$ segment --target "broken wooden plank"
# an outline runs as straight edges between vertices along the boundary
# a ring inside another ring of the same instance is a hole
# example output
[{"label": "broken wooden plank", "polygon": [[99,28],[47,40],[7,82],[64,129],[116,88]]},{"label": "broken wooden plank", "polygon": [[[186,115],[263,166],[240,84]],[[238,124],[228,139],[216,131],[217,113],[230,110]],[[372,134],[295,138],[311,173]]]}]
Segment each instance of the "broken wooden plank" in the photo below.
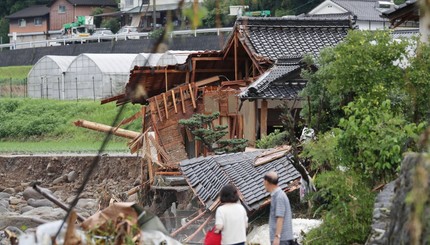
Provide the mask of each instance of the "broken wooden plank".
[{"label": "broken wooden plank", "polygon": [[200,232],[201,232],[202,229],[212,220],[213,216],[213,214],[212,214],[206,219],[207,220],[203,222],[202,225],[199,226],[193,234],[192,234],[184,240],[185,243],[189,242]]},{"label": "broken wooden plank", "polygon": [[124,119],[116,126],[114,130],[116,130],[121,126],[128,124],[132,122],[138,118],[142,115],[142,113],[140,110],[132,116],[128,118]]},{"label": "broken wooden plank", "polygon": [[167,102],[166,95],[167,94],[163,93],[162,94],[164,105],[166,117],[166,119],[169,119],[168,107]]},{"label": "broken wooden plank", "polygon": [[145,130],[145,122],[146,110],[146,106],[142,106],[141,110],[142,120],[142,125],[141,123],[142,127],[142,131]]},{"label": "broken wooden plank", "polygon": [[175,176],[182,175],[182,173],[180,172],[155,172],[155,175],[166,175],[171,176],[169,175]]},{"label": "broken wooden plank", "polygon": [[113,101],[117,101],[117,100],[125,98],[125,94],[122,94],[115,96],[101,100],[101,104],[105,104]]},{"label": "broken wooden plank", "polygon": [[75,127],[76,126],[86,128],[101,132],[110,132],[115,135],[118,136],[131,139],[134,139],[140,135],[140,133],[132,131],[119,128],[115,130],[113,127],[106,125],[98,123],[88,121],[84,120],[78,120],[74,122]]},{"label": "broken wooden plank", "polygon": [[254,165],[254,166],[258,166],[263,165],[267,163],[271,162],[277,159],[284,157],[286,153],[290,151],[291,149],[290,145],[285,147],[282,147],[282,148],[267,152],[268,153],[263,153],[263,154],[255,158]]}]

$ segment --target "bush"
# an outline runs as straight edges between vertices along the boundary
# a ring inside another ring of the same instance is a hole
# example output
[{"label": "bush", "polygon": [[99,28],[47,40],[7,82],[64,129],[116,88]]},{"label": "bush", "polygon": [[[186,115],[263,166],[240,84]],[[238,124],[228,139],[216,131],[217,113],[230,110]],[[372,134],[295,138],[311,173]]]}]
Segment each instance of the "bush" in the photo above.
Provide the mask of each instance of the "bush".
[{"label": "bush", "polygon": [[287,133],[286,131],[282,131],[282,132],[278,129],[275,130],[275,131],[266,136],[259,140],[257,140],[256,144],[257,148],[264,149],[271,148],[285,144],[286,140]]},{"label": "bush", "polygon": [[353,244],[355,243],[364,244],[368,236],[372,219],[373,205],[375,194],[368,189],[367,184],[360,176],[352,171],[343,172],[339,170],[335,170],[322,173],[317,177],[315,182],[318,192],[312,194],[311,198],[316,208],[315,215],[322,215],[323,219],[323,223],[319,227],[312,230],[306,235],[304,244]]}]

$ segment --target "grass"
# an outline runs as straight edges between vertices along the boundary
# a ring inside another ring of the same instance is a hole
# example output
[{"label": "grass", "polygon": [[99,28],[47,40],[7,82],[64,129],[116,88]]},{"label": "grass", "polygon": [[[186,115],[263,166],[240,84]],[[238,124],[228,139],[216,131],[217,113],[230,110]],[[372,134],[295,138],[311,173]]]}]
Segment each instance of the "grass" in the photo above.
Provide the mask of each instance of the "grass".
[{"label": "grass", "polygon": [[17,83],[22,83],[23,80],[26,79],[28,74],[32,67],[33,66],[11,66],[7,67],[0,67],[0,84],[5,83],[10,83],[10,78],[14,84]]},{"label": "grass", "polygon": [[[68,152],[96,152],[104,139],[105,133],[98,132],[87,129],[74,126],[73,122],[79,119],[83,119],[94,122],[111,125],[119,109],[114,103],[109,103],[105,105],[100,105],[100,102],[86,101],[64,101],[33,99],[4,98],[0,100],[0,153],[14,154],[31,153]],[[119,137],[113,136],[107,146],[106,151],[111,152],[127,152],[128,149],[126,145],[128,140]],[[133,115],[140,110],[141,105],[135,105],[127,104],[124,108],[122,115],[119,118],[120,121]],[[135,131],[141,131],[140,125],[141,120],[138,119],[130,124],[122,127],[122,128]]]}]

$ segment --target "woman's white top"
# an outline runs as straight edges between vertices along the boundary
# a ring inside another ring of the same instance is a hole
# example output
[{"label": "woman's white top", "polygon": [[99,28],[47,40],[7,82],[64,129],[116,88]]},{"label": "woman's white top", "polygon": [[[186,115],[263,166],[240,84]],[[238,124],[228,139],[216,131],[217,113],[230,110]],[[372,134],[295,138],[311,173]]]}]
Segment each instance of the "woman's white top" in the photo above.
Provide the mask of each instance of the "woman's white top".
[{"label": "woman's white top", "polygon": [[223,227],[221,232],[222,236],[221,244],[232,244],[244,242],[246,241],[246,231],[248,219],[246,211],[242,204],[238,203],[227,203],[217,208],[216,212],[215,221],[215,225],[220,225]]}]

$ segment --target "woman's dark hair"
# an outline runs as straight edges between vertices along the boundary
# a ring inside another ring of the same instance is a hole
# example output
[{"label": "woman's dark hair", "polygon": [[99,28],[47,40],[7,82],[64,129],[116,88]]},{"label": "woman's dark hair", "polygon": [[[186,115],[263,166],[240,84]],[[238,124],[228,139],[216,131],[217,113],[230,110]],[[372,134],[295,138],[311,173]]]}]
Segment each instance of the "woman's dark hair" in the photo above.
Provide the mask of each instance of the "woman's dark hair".
[{"label": "woman's dark hair", "polygon": [[223,187],[220,192],[220,197],[221,203],[236,203],[239,199],[238,193],[236,187],[230,184],[228,184]]}]

